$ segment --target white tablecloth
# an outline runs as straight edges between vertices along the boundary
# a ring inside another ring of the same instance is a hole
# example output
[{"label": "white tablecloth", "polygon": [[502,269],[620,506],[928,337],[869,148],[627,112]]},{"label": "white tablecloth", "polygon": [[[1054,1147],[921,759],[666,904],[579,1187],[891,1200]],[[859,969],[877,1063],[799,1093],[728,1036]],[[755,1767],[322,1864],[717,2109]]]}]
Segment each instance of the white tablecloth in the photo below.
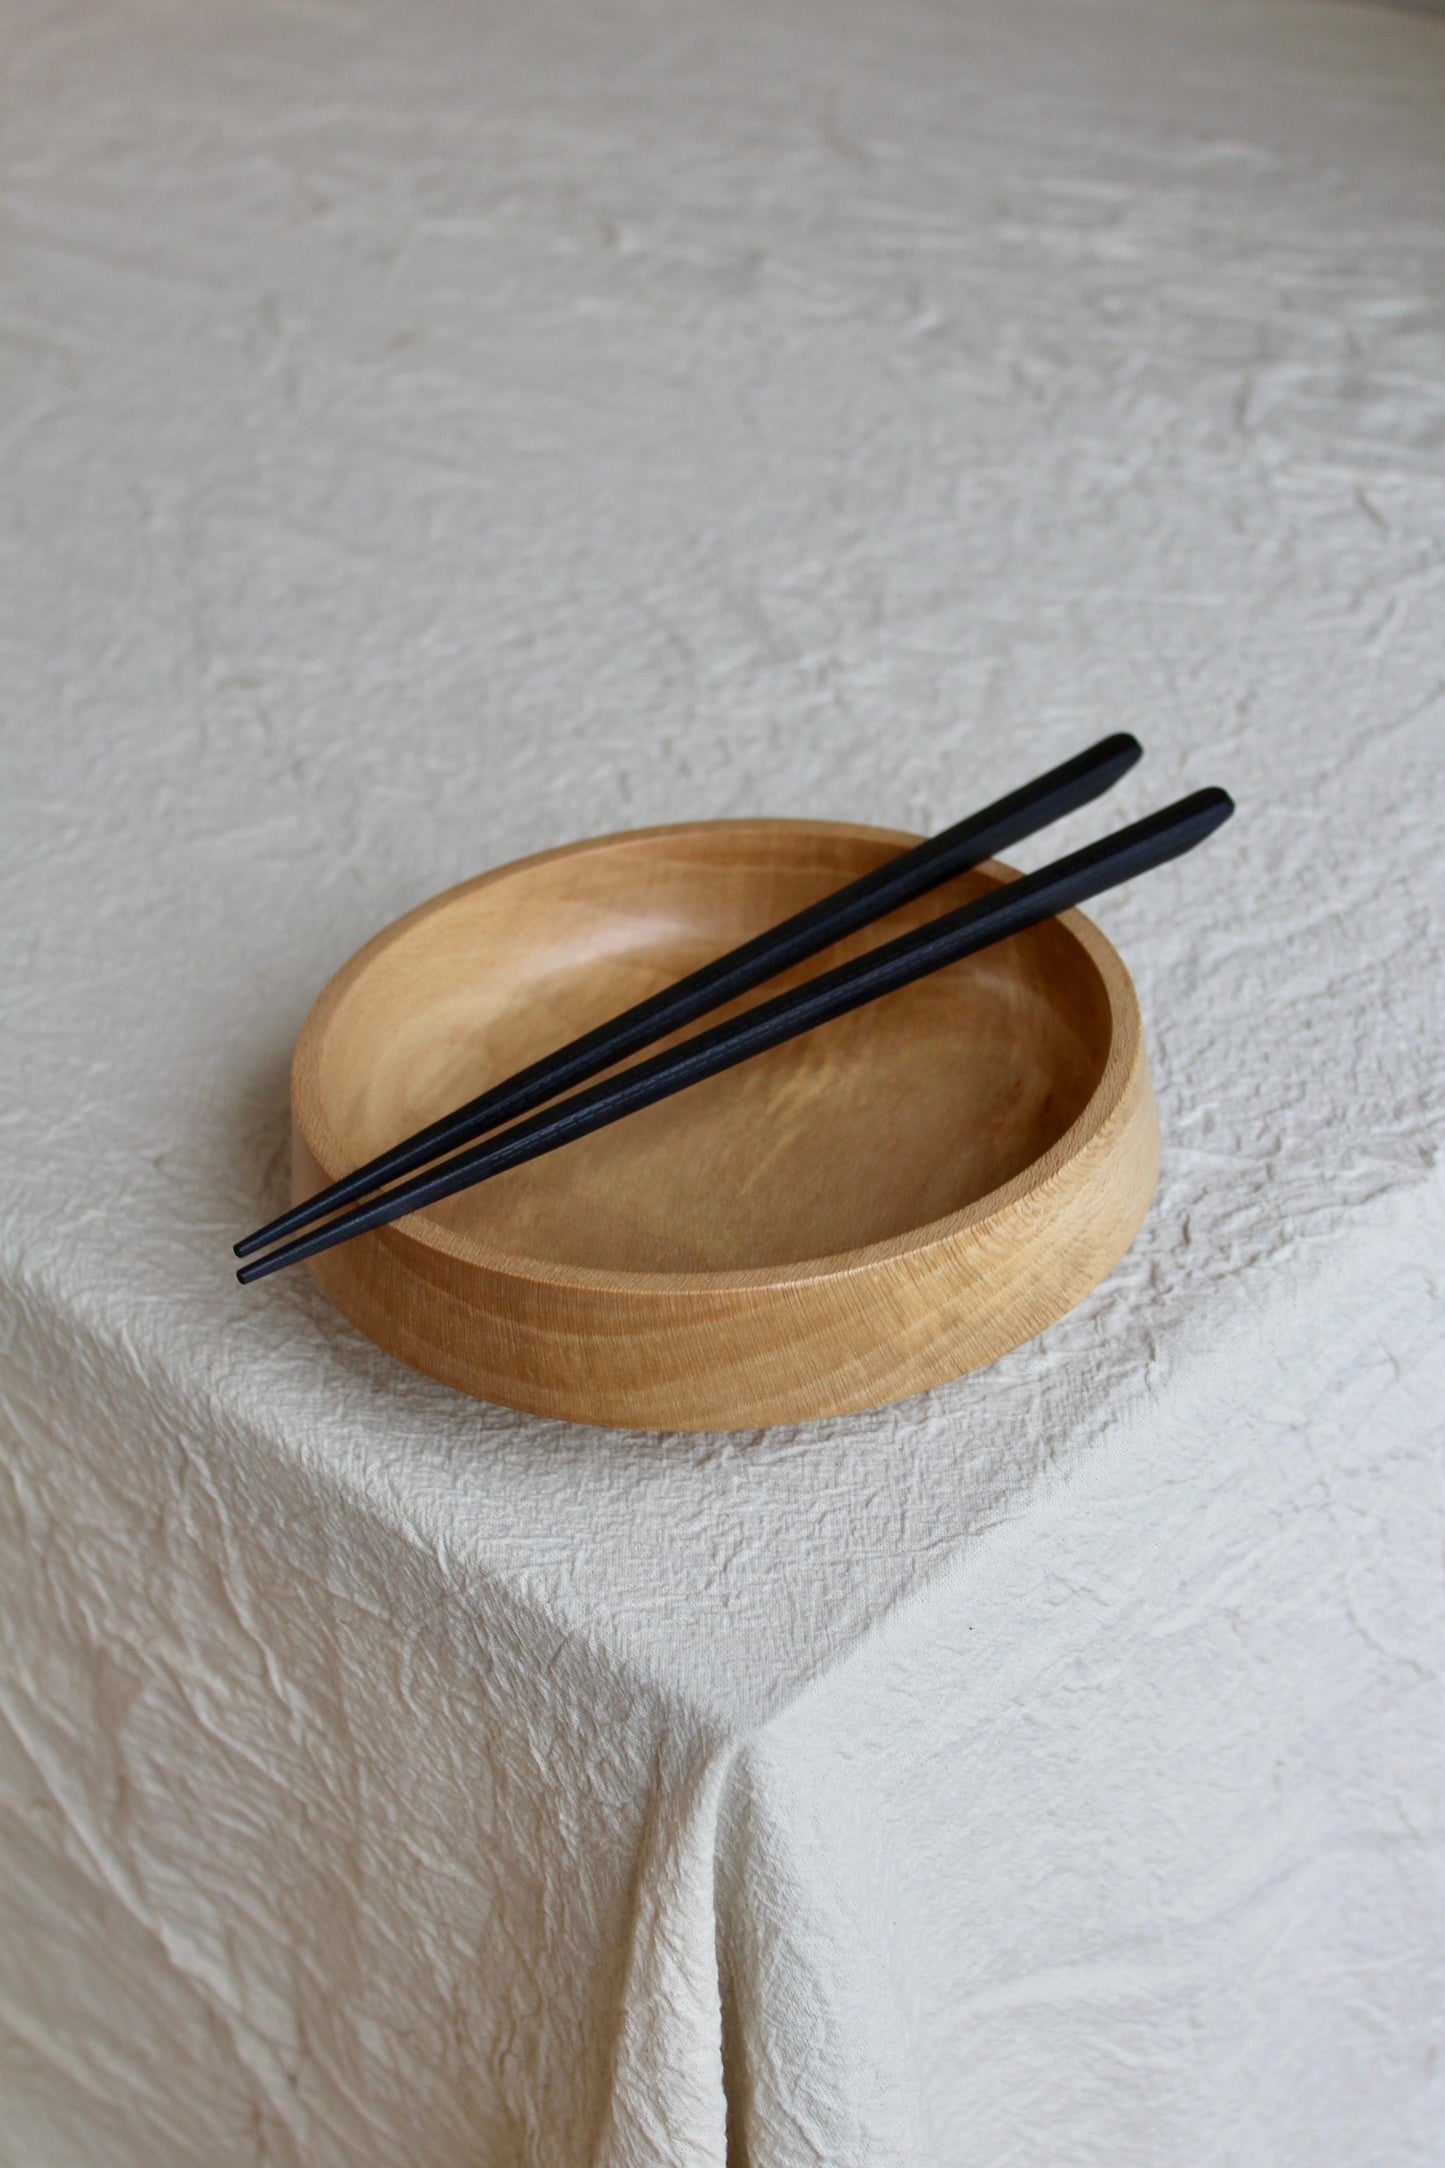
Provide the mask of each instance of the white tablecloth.
[{"label": "white tablecloth", "polygon": [[[1424,2168],[1445,2150],[1441,1400],[1441,792],[1445,662],[1445,20],[1319,0],[472,5],[456,0],[8,0],[0,141],[0,717],[3,721],[0,1343],[0,2156],[8,2168],[801,2163]],[[741,1437],[630,1436],[542,1422],[458,1398],[380,1356],[298,1274],[241,1291],[227,1245],[283,1201],[288,1046],[328,972],[402,908],[495,862],[586,833],[702,815],[815,813],[930,830],[1118,726],[1150,750],[1115,800],[1020,854],[1026,863],[1208,781],[1233,788],[1241,814],[1205,854],[1097,907],[1139,984],[1166,1137],[1163,1188],[1134,1250],[1094,1299],[991,1371],[874,1415]]]}]

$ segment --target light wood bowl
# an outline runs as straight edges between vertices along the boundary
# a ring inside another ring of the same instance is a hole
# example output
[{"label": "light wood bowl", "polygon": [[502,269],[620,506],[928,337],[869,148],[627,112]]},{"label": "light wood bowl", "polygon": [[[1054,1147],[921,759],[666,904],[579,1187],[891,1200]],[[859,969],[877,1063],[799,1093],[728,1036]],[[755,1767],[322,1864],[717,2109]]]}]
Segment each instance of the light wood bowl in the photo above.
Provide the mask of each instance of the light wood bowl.
[{"label": "light wood bowl", "polygon": [[[811,1419],[882,1404],[984,1365],[1056,1320],[1110,1272],[1143,1221],[1158,1175],[1158,1131],[1134,988],[1113,947],[1074,911],[532,1163],[319,1256],[311,1267],[334,1304],[377,1344],[452,1387],[520,1409],[592,1423],[678,1430],[734,1428]],[[575,844],[499,868],[429,901],[374,938],[327,985],[302,1029],[293,1064],[293,1196],[299,1200],[480,1089],[877,864],[916,839],[867,826],[748,819],[649,829]],[[748,998],[753,1002],[994,887],[1008,871],[994,864],[963,877]]]}]

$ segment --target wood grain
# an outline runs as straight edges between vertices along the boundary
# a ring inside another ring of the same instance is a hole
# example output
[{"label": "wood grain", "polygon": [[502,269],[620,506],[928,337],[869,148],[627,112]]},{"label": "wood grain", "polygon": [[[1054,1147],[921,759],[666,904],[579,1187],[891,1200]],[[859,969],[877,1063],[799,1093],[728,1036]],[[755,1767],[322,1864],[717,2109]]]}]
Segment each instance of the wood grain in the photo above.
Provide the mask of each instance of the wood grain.
[{"label": "wood grain", "polygon": [[[588,1422],[666,1429],[717,1429],[802,1420],[880,1404],[983,1365],[1059,1317],[1111,1270],[1141,1224],[1158,1176],[1158,1130],[1133,985],[1113,949],[1079,913],[1070,913],[544,1158],[316,1258],[311,1269],[336,1305],[379,1345],[457,1388],[512,1406]],[[647,830],[573,845],[504,867],[436,898],[383,932],[336,975],[306,1021],[293,1062],[293,1196],[299,1199],[487,1084],[884,859],[913,839],[872,827],[746,820]],[[979,868],[735,1005],[743,1008],[995,886],[1007,869]]]}]

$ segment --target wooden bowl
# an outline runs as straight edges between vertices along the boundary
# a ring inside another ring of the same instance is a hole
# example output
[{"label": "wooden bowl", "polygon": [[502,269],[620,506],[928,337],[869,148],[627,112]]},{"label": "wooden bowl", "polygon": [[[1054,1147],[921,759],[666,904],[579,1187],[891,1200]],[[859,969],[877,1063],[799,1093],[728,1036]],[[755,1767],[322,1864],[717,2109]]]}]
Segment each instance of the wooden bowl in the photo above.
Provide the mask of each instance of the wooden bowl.
[{"label": "wooden bowl", "polygon": [[[1114,949],[1074,911],[528,1165],[318,1257],[311,1268],[334,1303],[375,1342],[440,1381],[515,1408],[592,1423],[689,1430],[794,1422],[879,1405],[984,1365],[1057,1319],[1111,1271],[1139,1228],[1157,1181],[1158,1129],[1133,986]],[[882,861],[915,839],[866,826],[746,819],[640,830],[541,853],[455,887],[396,922],[362,949],[322,992],[299,1038],[293,1066],[293,1195],[298,1200],[482,1088]],[[750,997],[745,1006],[996,886],[1008,870],[993,864],[965,876]]]}]

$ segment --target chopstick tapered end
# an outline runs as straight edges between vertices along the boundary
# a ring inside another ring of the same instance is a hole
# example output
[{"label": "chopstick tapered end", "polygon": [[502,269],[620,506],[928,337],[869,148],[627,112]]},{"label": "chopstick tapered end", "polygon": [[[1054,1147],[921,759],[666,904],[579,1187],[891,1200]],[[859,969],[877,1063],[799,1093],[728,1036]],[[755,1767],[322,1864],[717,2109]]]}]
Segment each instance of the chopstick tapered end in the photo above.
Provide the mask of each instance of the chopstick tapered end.
[{"label": "chopstick tapered end", "polygon": [[233,1255],[244,1258],[268,1247],[289,1234],[302,1214],[301,1208],[292,1207],[276,1219],[247,1235],[233,1245]]}]

